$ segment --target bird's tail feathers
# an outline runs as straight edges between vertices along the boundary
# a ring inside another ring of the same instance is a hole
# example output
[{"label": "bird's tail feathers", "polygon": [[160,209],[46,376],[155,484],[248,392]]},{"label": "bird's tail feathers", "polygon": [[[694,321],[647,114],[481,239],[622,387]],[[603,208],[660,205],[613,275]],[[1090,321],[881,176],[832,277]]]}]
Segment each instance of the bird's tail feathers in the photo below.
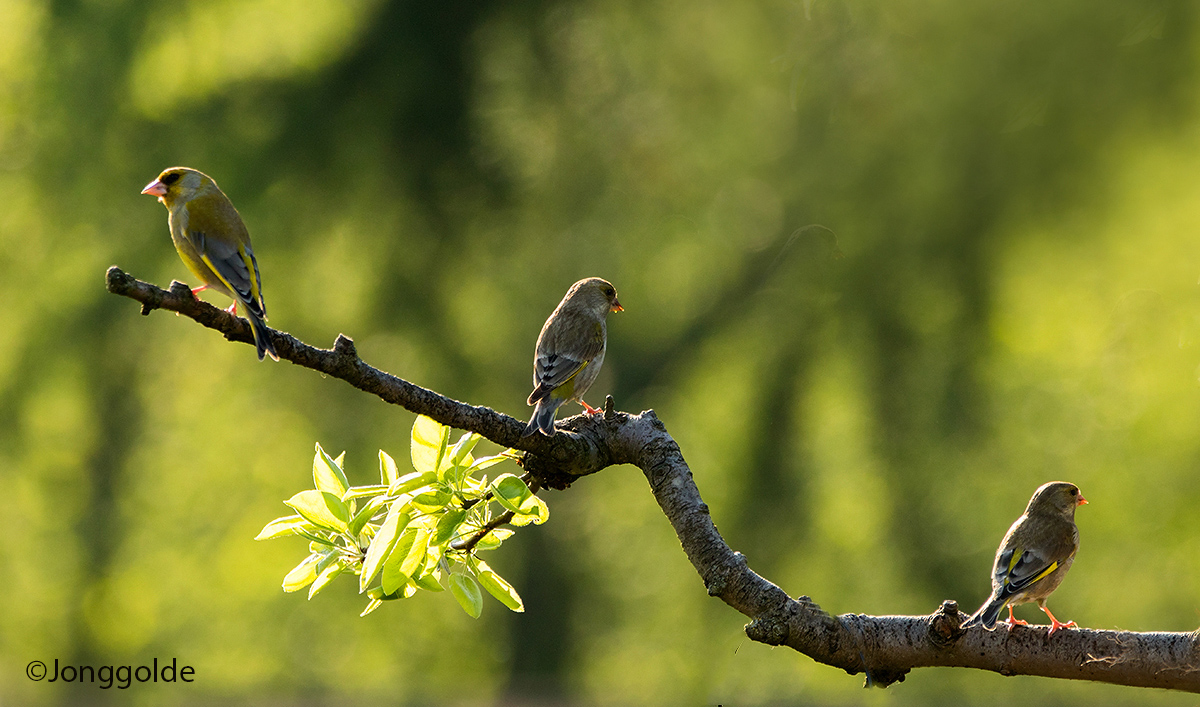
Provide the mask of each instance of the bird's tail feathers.
[{"label": "bird's tail feathers", "polygon": [[271,340],[270,332],[262,319],[247,309],[247,318],[252,328],[258,357],[259,361],[263,360],[265,355],[269,355],[274,361],[279,361],[279,357],[275,350]]},{"label": "bird's tail feathers", "polygon": [[562,401],[554,400],[551,396],[538,401],[532,416],[522,436],[528,437],[538,431],[547,436],[552,436],[554,432],[554,422],[557,408],[561,405]]},{"label": "bird's tail feathers", "polygon": [[1009,598],[999,599],[993,597],[983,606],[962,624],[963,629],[976,625],[982,625],[985,629],[990,630],[994,629],[1000,612],[1009,604]]}]

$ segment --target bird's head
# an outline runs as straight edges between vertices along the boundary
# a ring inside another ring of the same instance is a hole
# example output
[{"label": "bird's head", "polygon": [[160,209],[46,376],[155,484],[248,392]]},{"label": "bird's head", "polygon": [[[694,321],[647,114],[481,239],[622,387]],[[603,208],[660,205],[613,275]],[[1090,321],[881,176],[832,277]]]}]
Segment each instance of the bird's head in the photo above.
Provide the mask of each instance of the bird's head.
[{"label": "bird's head", "polygon": [[1078,487],[1074,483],[1059,481],[1053,481],[1045,484],[1038,488],[1031,499],[1026,513],[1057,513],[1073,518],[1077,507],[1087,503]]},{"label": "bird's head", "polygon": [[144,188],[140,193],[154,196],[169,209],[176,203],[185,203],[199,195],[217,187],[211,178],[199,171],[185,167],[172,167],[161,172],[158,177]]},{"label": "bird's head", "polygon": [[614,286],[603,278],[593,277],[576,282],[567,293],[567,300],[585,309],[603,317],[610,311],[623,311]]}]

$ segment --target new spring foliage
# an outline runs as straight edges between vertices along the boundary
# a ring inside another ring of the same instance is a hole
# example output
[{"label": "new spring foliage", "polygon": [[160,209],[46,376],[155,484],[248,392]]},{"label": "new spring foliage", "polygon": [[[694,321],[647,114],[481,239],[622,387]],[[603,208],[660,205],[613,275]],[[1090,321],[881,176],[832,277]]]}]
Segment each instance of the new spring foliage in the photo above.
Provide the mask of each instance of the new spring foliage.
[{"label": "new spring foliage", "polygon": [[[308,586],[310,599],[341,574],[358,575],[359,591],[370,598],[363,617],[387,601],[412,597],[420,590],[439,592],[447,588],[467,613],[477,618],[482,612],[482,588],[514,612],[525,610],[517,591],[481,559],[477,553],[498,548],[515,531],[498,525],[521,526],[544,523],[550,516],[546,504],[532,492],[523,478],[506,472],[490,480],[483,471],[517,455],[511,449],[498,455],[475,458],[471,452],[482,437],[468,432],[451,445],[449,427],[420,415],[412,427],[410,453],[413,471],[402,475],[394,458],[380,450],[380,484],[350,486],[344,471],[344,453],[334,460],[317,444],[313,464],[314,488],[300,492],[284,502],[297,513],[270,521],[255,539],[263,540],[295,535],[309,540],[309,554],[284,577],[283,590],[294,593]],[[513,514],[502,524],[503,513]]]}]

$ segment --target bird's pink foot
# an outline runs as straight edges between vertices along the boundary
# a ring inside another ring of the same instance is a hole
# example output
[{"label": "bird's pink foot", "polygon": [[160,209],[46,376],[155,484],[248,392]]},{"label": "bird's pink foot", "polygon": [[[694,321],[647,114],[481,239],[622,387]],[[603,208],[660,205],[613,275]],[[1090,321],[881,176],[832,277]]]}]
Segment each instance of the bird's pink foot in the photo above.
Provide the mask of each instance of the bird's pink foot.
[{"label": "bird's pink foot", "polygon": [[236,311],[237,303],[236,301],[228,307],[223,310],[231,315],[236,316]]},{"label": "bird's pink foot", "polygon": [[191,288],[191,291],[194,296],[207,289],[208,289],[208,285],[200,285],[199,287]]},{"label": "bird's pink foot", "polygon": [[581,399],[578,402],[585,408],[586,413],[593,415],[602,413],[602,409],[594,408]]},{"label": "bird's pink foot", "polygon": [[1013,613],[1013,608],[1010,604],[1008,607],[1009,611],[1009,617],[1005,620],[1008,630],[1012,631],[1016,625],[1026,626],[1029,625],[1027,621],[1016,619]]},{"label": "bird's pink foot", "polygon": [[1052,624],[1048,635],[1052,635],[1056,630],[1070,628],[1078,628],[1076,622],[1070,621],[1066,623],[1062,623],[1052,619]]},{"label": "bird's pink foot", "polygon": [[1077,624],[1073,621],[1069,621],[1065,623],[1059,622],[1046,607],[1041,607],[1042,611],[1051,619],[1051,626],[1047,636],[1053,635],[1058,629],[1074,628],[1078,628]]}]

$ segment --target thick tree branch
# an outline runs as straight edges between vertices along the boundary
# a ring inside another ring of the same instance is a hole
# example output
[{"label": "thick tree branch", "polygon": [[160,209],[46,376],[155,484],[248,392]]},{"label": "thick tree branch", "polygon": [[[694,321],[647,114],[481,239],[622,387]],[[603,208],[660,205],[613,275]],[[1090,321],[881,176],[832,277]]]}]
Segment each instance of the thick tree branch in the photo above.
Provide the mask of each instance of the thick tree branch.
[{"label": "thick tree branch", "polygon": [[[469,406],[375,369],[358,358],[351,340],[340,335],[332,350],[317,349],[275,330],[271,337],[281,358],[344,380],[359,389],[453,427],[476,432],[497,443],[528,452],[524,465],[537,484],[561,489],[577,478],[615,464],[630,463],[643,470],[655,497],[710,594],[752,619],[745,631],[753,641],[790,647],[822,663],[867,676],[867,684],[885,686],[901,680],[911,668],[933,666],[978,668],[1006,675],[1033,675],[1200,692],[1200,633],[1143,633],[1082,629],[1061,631],[1050,637],[1045,626],[1016,627],[1013,631],[959,628],[966,617],[951,600],[929,616],[829,615],[805,595],[792,600],[782,589],[750,570],[743,555],[730,549],[717,531],[678,446],[652,411],[634,415],[614,411],[610,396],[602,416],[580,415],[561,421],[554,437],[521,437],[525,423],[486,407]],[[169,292],[132,278],[113,266],[107,276],[108,291],[141,301],[144,315],[157,308],[178,312],[224,334],[228,340],[253,343],[249,324],[195,298],[185,284],[173,283]]]}]

